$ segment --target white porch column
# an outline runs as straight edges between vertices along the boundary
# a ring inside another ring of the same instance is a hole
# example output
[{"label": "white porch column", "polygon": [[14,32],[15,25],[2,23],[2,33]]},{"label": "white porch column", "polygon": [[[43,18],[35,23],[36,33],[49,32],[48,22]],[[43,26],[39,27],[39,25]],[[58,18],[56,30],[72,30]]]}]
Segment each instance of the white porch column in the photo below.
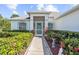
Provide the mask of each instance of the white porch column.
[{"label": "white porch column", "polygon": [[33,30],[33,19],[30,19],[30,29],[28,30]]},{"label": "white porch column", "polygon": [[48,18],[49,17],[45,16],[45,28],[43,29],[47,29],[48,27]]}]

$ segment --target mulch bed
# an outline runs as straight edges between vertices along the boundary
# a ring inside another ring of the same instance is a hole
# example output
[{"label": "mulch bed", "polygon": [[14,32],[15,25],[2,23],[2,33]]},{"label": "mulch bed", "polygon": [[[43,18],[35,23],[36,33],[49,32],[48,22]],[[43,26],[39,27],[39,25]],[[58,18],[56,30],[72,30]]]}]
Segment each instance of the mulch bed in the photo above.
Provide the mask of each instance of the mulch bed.
[{"label": "mulch bed", "polygon": [[54,48],[52,48],[52,40],[46,40],[50,48],[52,53],[54,54],[52,55],[58,55],[58,54],[60,47],[58,46]]}]

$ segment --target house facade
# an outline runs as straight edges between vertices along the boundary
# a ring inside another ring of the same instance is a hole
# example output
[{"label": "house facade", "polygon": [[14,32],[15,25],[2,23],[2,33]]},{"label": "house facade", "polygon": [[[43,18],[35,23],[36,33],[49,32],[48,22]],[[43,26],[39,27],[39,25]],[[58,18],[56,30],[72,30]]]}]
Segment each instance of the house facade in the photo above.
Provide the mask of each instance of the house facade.
[{"label": "house facade", "polygon": [[61,30],[72,31],[79,32],[79,5],[76,6],[66,12],[62,14],[61,14],[57,12],[50,12],[42,11],[38,12],[40,11],[32,12],[28,12],[26,13],[30,16],[29,17],[25,17],[27,16],[23,17],[19,17],[11,18],[11,30],[27,30],[32,31],[32,29],[35,33],[35,36],[42,36],[46,30]]},{"label": "house facade", "polygon": [[64,13],[60,15],[60,16],[55,19],[54,26],[54,30],[61,30],[70,31],[79,32],[79,5],[76,6],[71,8],[71,9]]},{"label": "house facade", "polygon": [[11,18],[11,30],[23,30],[34,31],[35,32],[35,36],[42,36],[46,30],[52,30],[53,29],[53,25],[54,19],[55,18],[59,16],[59,13],[57,12],[48,12],[42,11],[44,12],[39,11],[41,12],[28,12],[26,13],[30,16],[28,17],[24,16],[26,17],[22,16],[24,17],[19,17]]}]

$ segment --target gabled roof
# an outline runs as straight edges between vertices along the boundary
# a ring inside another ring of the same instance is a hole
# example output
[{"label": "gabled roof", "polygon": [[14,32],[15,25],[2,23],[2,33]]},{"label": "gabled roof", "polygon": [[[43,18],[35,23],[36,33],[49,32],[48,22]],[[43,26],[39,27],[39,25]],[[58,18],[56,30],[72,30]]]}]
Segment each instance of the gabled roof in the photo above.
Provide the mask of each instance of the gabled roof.
[{"label": "gabled roof", "polygon": [[[49,11],[35,11],[31,12],[27,12],[27,14],[31,15],[29,14],[48,14],[50,18],[51,17],[57,18],[60,14],[59,12],[55,12]],[[54,16],[54,14],[55,14],[55,15]]]},{"label": "gabled roof", "polygon": [[58,19],[71,13],[77,10],[79,10],[79,4],[73,7],[69,10],[65,12],[55,19]]}]

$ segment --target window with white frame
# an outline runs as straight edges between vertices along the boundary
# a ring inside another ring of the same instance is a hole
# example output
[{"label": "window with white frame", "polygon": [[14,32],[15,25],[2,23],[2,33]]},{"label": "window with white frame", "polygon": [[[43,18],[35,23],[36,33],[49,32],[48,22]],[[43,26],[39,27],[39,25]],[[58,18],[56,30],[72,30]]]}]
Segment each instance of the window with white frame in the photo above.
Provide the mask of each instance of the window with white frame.
[{"label": "window with white frame", "polygon": [[52,30],[53,28],[53,23],[48,23],[48,30]]},{"label": "window with white frame", "polygon": [[19,30],[26,30],[26,23],[22,22],[24,23],[19,23]]}]

